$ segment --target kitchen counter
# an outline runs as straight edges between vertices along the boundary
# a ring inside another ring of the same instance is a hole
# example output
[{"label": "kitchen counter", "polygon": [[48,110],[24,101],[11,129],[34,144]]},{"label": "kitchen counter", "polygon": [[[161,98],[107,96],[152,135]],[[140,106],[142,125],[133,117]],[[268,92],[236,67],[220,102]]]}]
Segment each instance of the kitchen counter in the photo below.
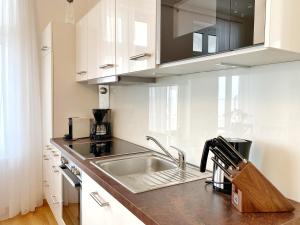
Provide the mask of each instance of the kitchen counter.
[{"label": "kitchen counter", "polygon": [[[300,203],[292,201],[292,203],[295,207],[295,211],[290,213],[241,213],[231,206],[230,200],[230,196],[223,194],[214,192],[211,185],[207,185],[204,180],[196,181],[137,194],[132,193],[114,180],[90,164],[90,160],[84,160],[64,145],[75,143],[86,142],[90,139],[83,139],[76,141],[66,141],[61,138],[54,138],[50,142],[85,172],[137,217],[147,225],[281,225],[300,217]],[[142,148],[138,146],[125,141],[123,141],[125,147]]]}]

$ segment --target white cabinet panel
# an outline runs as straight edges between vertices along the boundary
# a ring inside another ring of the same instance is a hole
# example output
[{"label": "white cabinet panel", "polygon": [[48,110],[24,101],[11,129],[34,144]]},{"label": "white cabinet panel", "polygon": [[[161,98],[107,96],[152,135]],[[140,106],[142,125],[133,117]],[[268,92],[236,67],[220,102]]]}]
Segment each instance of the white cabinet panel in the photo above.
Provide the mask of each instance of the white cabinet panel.
[{"label": "white cabinet panel", "polygon": [[98,40],[99,41],[98,48],[98,64],[99,70],[98,77],[114,75],[115,73],[115,16],[115,0],[102,0],[98,3],[99,5],[100,16],[99,19],[99,26],[98,33],[99,31]]},{"label": "white cabinet panel", "polygon": [[55,218],[59,225],[63,225],[62,218],[62,198],[61,200],[62,192],[62,176],[61,172],[59,168],[60,162],[60,155],[61,157],[60,151],[54,148],[53,146],[49,145],[43,152],[43,177],[44,191],[44,195],[48,203]]},{"label": "white cabinet panel", "polygon": [[87,51],[87,55],[88,63],[87,61],[88,67],[88,79],[92,79],[97,77],[98,75],[98,71],[99,69],[97,64],[98,54],[98,40],[100,33],[98,32],[100,20],[99,21],[100,5],[98,4],[92,9],[91,9],[87,15],[88,21],[88,36]]},{"label": "white cabinet panel", "polygon": [[88,60],[87,51],[88,53],[88,18],[89,17],[85,16],[76,24],[76,80],[78,81],[82,81],[87,80],[88,76],[87,72],[88,68],[87,62]]},{"label": "white cabinet panel", "polygon": [[129,0],[129,32],[129,72],[133,72],[141,70],[150,69],[155,67],[156,45],[156,0]]},{"label": "white cabinet panel", "polygon": [[121,74],[154,68],[155,68],[156,44],[156,0],[116,0],[116,73]]},{"label": "white cabinet panel", "polygon": [[42,34],[41,43],[41,47],[42,55],[48,54],[48,52],[52,50],[52,27],[50,23],[45,29],[43,33]]},{"label": "white cabinet panel", "polygon": [[116,0],[116,74],[121,74],[128,73],[129,71],[129,45],[128,41],[129,35],[129,24],[128,26],[129,18],[129,0]]},{"label": "white cabinet panel", "polygon": [[52,100],[53,98],[52,93],[53,79],[53,66],[52,55],[52,51],[48,51],[47,54],[42,55],[41,64],[42,69],[41,67],[42,72],[41,77],[42,102],[42,106],[43,136],[43,146],[49,145],[50,141],[51,140],[49,139],[53,137],[53,118],[52,114],[53,110],[53,104]]},{"label": "white cabinet panel", "polygon": [[[122,205],[112,196],[87,175],[83,173],[82,176],[82,225],[142,225],[145,224],[136,217]],[[99,206],[103,203],[107,203],[108,205]]]}]

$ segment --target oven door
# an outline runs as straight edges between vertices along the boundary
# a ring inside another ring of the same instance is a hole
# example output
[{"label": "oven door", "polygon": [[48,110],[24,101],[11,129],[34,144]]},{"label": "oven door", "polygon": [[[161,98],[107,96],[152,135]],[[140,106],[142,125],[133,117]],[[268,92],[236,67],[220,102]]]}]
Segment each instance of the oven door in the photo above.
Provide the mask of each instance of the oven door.
[{"label": "oven door", "polygon": [[62,174],[62,198],[63,202],[62,207],[62,216],[63,220],[66,225],[80,225],[81,223],[80,214],[81,210],[80,209],[81,187],[81,182],[67,167],[63,166],[61,166]]}]

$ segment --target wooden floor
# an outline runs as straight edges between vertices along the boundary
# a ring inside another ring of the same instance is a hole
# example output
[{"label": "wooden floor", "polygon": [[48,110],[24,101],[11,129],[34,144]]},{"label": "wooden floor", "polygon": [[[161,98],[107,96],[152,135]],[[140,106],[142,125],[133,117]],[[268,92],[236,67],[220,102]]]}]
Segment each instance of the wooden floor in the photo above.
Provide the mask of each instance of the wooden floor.
[{"label": "wooden floor", "polygon": [[46,204],[44,204],[44,206],[37,209],[35,212],[26,214],[27,215],[21,215],[14,218],[3,221],[0,221],[0,225],[57,225],[57,224],[53,215],[48,205]]}]

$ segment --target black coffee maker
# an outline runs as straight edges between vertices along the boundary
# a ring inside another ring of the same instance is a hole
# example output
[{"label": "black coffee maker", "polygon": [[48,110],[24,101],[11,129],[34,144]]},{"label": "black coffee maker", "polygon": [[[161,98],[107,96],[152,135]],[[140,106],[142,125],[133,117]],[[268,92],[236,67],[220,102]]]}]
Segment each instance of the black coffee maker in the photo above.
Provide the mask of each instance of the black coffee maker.
[{"label": "black coffee maker", "polygon": [[203,151],[202,156],[200,167],[200,172],[205,172],[209,151],[210,151],[215,155],[212,159],[214,163],[213,168],[213,175],[211,181],[209,181],[213,186],[214,190],[228,194],[231,194],[232,189],[232,185],[230,181],[226,177],[224,173],[231,167],[232,168],[237,167],[242,160],[249,158],[250,149],[252,142],[248,140],[236,138],[224,138],[220,136],[219,137],[206,141]]},{"label": "black coffee maker", "polygon": [[109,109],[93,109],[94,121],[91,127],[91,133],[90,138],[93,140],[101,140],[110,139],[112,135],[111,134],[111,110]]}]

